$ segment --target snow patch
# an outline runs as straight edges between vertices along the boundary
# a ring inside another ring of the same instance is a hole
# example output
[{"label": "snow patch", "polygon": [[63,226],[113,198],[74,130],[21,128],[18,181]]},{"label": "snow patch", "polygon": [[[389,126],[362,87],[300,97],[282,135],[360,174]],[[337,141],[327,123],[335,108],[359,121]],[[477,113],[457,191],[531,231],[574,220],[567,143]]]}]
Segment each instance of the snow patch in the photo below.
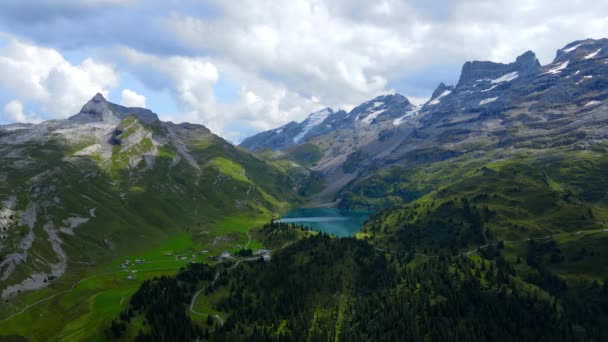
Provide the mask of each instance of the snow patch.
[{"label": "snow patch", "polygon": [[482,100],[479,103],[479,105],[484,105],[495,101],[499,98],[497,97],[492,97],[494,98],[490,98]]},{"label": "snow patch", "polygon": [[560,64],[546,72],[544,73],[547,74],[557,74],[561,72],[562,70],[566,69],[569,63],[569,60]]},{"label": "snow patch", "polygon": [[482,92],[488,92],[494,89],[500,85],[501,84],[497,84],[487,89],[483,90],[480,91]]},{"label": "snow patch", "polygon": [[575,50],[583,44],[579,44],[574,46],[563,50],[564,53],[569,53]]},{"label": "snow patch", "polygon": [[301,132],[293,138],[293,142],[297,143],[302,140],[309,131],[321,123],[332,113],[328,108],[310,114],[308,118],[304,122],[305,126]]},{"label": "snow patch", "polygon": [[429,102],[428,104],[431,105],[435,105],[439,103],[440,103],[440,99],[450,94],[452,92],[449,90],[447,90],[445,91],[434,99]]},{"label": "snow patch", "polygon": [[367,124],[369,124],[378,116],[386,111],[385,109],[381,109],[381,110],[372,111],[372,112],[368,114],[365,118],[359,120]]},{"label": "snow patch", "polygon": [[397,126],[404,122],[407,118],[416,116],[420,111],[422,107],[421,104],[420,106],[416,106],[412,109],[406,112],[403,116],[398,118],[393,121],[393,125],[396,126]]},{"label": "snow patch", "polygon": [[593,100],[584,105],[584,107],[588,107],[598,105],[602,103],[599,101]]},{"label": "snow patch", "polygon": [[498,78],[491,81],[492,84],[495,84],[504,82],[508,82],[514,80],[519,77],[518,72],[512,72]]},{"label": "snow patch", "polygon": [[585,56],[584,59],[590,59],[595,57],[596,56],[601,52],[602,48],[599,49],[594,52],[590,54]]}]

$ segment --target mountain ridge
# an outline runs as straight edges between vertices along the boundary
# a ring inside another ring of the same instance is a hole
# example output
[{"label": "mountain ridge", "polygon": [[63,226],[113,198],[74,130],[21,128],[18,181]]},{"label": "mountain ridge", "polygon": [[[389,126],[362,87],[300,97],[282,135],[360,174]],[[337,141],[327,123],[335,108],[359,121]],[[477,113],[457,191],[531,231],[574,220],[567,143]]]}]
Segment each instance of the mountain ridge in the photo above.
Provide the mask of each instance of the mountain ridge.
[{"label": "mountain ridge", "polygon": [[[608,240],[608,125],[608,40],[576,41],[559,50],[554,62],[539,68],[534,54],[525,53],[513,63],[471,62],[466,68],[467,76],[453,87],[441,83],[427,103],[417,106],[399,94],[383,95],[362,103],[348,112],[323,109],[303,121],[262,133],[253,153],[225,141],[200,124],[161,122],[152,111],[115,105],[96,94],[74,117],[35,124],[0,125],[0,318],[1,333],[41,340],[51,337],[80,341],[96,337],[158,340],[179,334],[182,339],[358,339],[433,339],[482,340],[495,335],[506,339],[603,340],[608,305],[608,276],[605,247]],[[292,206],[330,203],[344,209],[366,209],[374,213],[354,237],[337,238],[273,220]],[[268,257],[251,256],[254,250],[265,249]],[[210,258],[234,250],[233,258]]]},{"label": "mountain ridge", "polygon": [[[381,115],[364,125],[341,125],[323,134],[312,137],[303,143],[316,146],[319,157],[311,169],[324,175],[329,190],[319,195],[327,202],[338,200],[366,177],[388,167],[419,164],[428,158],[451,158],[476,150],[480,152],[498,148],[510,153],[507,148],[546,144],[551,139],[568,140],[565,136],[578,134],[583,140],[605,136],[602,123],[608,83],[608,39],[588,39],[570,43],[557,51],[555,59],[549,64],[541,66],[533,52],[527,51],[508,64],[473,61],[464,63],[459,82],[454,86],[440,84],[426,103],[419,107],[409,106],[393,106],[394,115]],[[275,146],[271,144],[263,146],[289,158],[298,145]],[[369,114],[374,113],[373,99],[357,107],[345,116],[363,109]],[[240,145],[246,148],[255,136],[246,140]],[[355,160],[359,160],[358,167],[349,167]],[[437,150],[432,157],[428,156],[433,149]]]},{"label": "mountain ridge", "polygon": [[[236,148],[201,125],[185,123],[179,124],[160,121],[157,115],[148,109],[124,107],[107,101],[101,94],[97,94],[75,115],[65,120],[52,120],[33,125],[18,125],[0,126],[0,212],[15,219],[0,221],[0,291],[3,302],[20,301],[20,294],[49,287],[88,269],[77,264],[83,260],[94,264],[112,259],[113,254],[125,255],[129,244],[127,237],[137,237],[136,227],[151,238],[141,240],[139,249],[151,244],[168,231],[184,234],[183,226],[193,225],[193,213],[210,220],[229,215],[273,216],[298,201],[296,183],[281,171],[245,151]],[[80,245],[93,247],[79,254],[75,252]],[[124,221],[138,222],[134,227]]]}]

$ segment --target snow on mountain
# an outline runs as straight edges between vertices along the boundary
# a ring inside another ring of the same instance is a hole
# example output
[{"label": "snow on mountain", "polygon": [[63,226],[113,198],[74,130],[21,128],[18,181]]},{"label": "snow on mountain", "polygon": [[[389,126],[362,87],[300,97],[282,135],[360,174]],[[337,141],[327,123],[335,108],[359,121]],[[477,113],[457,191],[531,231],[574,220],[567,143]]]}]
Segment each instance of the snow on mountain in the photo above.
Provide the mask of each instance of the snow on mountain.
[{"label": "snow on mountain", "polygon": [[589,59],[593,58],[599,54],[602,50],[602,48],[599,49],[585,56],[584,59]]},{"label": "snow on mountain", "polygon": [[497,97],[492,97],[494,98],[490,98],[482,100],[479,103],[479,105],[484,105],[495,101],[499,98]]},{"label": "snow on mountain", "polygon": [[578,44],[572,47],[561,50],[565,53],[569,53],[575,50],[583,44]]},{"label": "snow on mountain", "polygon": [[584,105],[584,107],[588,107],[597,105],[601,103],[602,102],[593,100],[591,101],[590,101]]},{"label": "snow on mountain", "polygon": [[442,98],[450,94],[453,91],[447,90],[444,91],[444,92],[439,95],[439,96],[432,100],[427,104],[431,105],[435,105],[440,103],[441,98]]},{"label": "snow on mountain", "polygon": [[491,81],[492,84],[496,84],[504,82],[508,82],[518,78],[519,74],[517,71],[516,72],[512,72],[502,76],[498,78]]},{"label": "snow on mountain", "polygon": [[393,123],[394,126],[398,126],[404,122],[407,118],[414,117],[419,113],[422,107],[422,105],[417,105],[412,109],[408,111],[402,116],[394,120]]},{"label": "snow on mountain", "polygon": [[546,74],[557,74],[566,69],[569,63],[569,61],[566,61],[562,63],[547,71]]},{"label": "snow on mountain", "polygon": [[326,108],[319,111],[310,114],[308,118],[303,122],[304,126],[301,132],[292,139],[296,143],[300,142],[310,130],[322,123],[327,117],[333,113],[333,112],[330,108]]},{"label": "snow on mountain", "polygon": [[379,109],[381,110],[376,110],[369,113],[367,116],[359,120],[367,124],[369,124],[377,117],[384,112],[385,112],[385,109]]}]

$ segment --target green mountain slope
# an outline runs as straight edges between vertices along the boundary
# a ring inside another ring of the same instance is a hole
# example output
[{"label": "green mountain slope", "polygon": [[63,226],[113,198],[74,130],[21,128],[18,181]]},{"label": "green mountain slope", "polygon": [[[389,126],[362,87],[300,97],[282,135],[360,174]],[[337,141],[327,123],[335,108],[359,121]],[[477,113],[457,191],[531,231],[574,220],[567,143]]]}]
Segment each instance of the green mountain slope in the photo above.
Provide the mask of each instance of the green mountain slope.
[{"label": "green mountain slope", "polygon": [[[169,338],[173,340],[245,340],[258,341],[281,340],[359,341],[376,340],[456,340],[541,341],[603,340],[608,332],[602,327],[608,317],[608,287],[596,282],[580,280],[578,287],[570,287],[548,267],[549,257],[557,249],[546,242],[530,242],[524,246],[526,255],[521,262],[511,262],[509,247],[499,244],[487,248],[478,255],[442,255],[435,257],[416,256],[411,252],[385,252],[366,241],[349,238],[336,239],[318,233],[274,251],[271,262],[256,261],[222,264],[215,267],[193,265],[174,278],[158,278],[145,283],[131,299],[130,304],[106,330],[106,338],[136,338],[141,341]],[[197,304],[205,310],[204,314],[191,311],[194,292],[200,288]],[[285,227],[275,223],[264,229],[269,234],[274,229],[285,233]]]},{"label": "green mountain slope", "polygon": [[[174,272],[191,261],[203,261],[207,256],[199,253],[203,249],[213,255],[247,241],[246,230],[257,221],[276,216],[299,200],[292,180],[276,167],[226,142],[201,125],[164,123],[139,114],[140,110],[116,106],[97,96],[78,115],[71,119],[0,130],[0,210],[2,214],[0,250],[0,290],[2,294],[0,325],[3,334],[11,333],[39,340],[54,336],[77,339],[84,336],[94,336],[104,321],[120,310],[124,300],[145,278],[158,274]],[[146,260],[135,266],[125,266],[126,259],[135,264],[135,259]],[[172,256],[186,252],[188,258]],[[27,322],[36,322],[34,330]]]}]

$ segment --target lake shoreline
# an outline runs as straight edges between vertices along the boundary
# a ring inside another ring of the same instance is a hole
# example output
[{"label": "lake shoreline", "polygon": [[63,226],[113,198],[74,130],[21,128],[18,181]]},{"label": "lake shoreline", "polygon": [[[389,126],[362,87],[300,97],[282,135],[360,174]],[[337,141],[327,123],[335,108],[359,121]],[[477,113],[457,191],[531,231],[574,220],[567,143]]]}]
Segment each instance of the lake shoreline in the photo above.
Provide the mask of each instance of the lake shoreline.
[{"label": "lake shoreline", "polygon": [[278,222],[295,223],[311,228],[316,231],[323,232],[340,237],[347,237],[354,236],[359,231],[371,213],[359,210],[347,210],[335,208],[320,207],[314,208],[295,208],[284,214]]}]

